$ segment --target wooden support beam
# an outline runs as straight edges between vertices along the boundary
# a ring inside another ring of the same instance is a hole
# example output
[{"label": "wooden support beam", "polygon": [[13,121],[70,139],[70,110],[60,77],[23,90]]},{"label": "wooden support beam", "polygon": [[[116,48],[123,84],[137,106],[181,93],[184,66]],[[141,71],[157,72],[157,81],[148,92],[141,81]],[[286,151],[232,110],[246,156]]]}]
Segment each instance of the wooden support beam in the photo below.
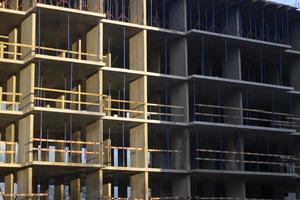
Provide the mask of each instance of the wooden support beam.
[{"label": "wooden support beam", "polygon": [[[146,115],[147,109],[147,77],[145,76],[130,82],[129,87],[129,95],[131,103],[130,104],[130,110],[134,111],[138,111],[136,113],[132,112],[133,113],[129,113],[129,116],[133,118],[139,118],[146,119],[147,117],[147,113]],[[132,103],[134,102],[139,102],[144,103],[144,105],[136,104]]]},{"label": "wooden support beam", "polygon": [[179,197],[179,199],[188,199],[186,198],[190,197],[191,191],[191,183],[190,176],[182,175],[174,177],[173,176],[172,185],[172,196]]}]

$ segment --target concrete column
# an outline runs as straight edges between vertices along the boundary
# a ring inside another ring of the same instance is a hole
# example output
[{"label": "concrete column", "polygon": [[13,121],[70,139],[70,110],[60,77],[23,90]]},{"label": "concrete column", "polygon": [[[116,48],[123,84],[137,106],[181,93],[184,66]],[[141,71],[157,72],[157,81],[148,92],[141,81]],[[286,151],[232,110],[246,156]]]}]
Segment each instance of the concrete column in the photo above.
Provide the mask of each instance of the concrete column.
[{"label": "concrete column", "polygon": [[[225,100],[223,102],[225,107],[229,107],[229,109],[224,109],[224,115],[227,116],[231,116],[229,117],[225,117],[224,119],[224,123],[235,124],[239,125],[243,123],[243,117],[242,119],[243,114],[242,110],[243,106],[242,101],[242,91],[238,90],[231,90],[233,91],[228,91],[226,94],[227,98],[222,98],[222,97],[220,98]],[[230,109],[231,107],[235,109]]]},{"label": "concrete column", "polygon": [[[300,58],[297,59],[293,60],[292,60],[289,74],[289,78],[291,86],[295,88],[295,90],[300,90],[300,80],[298,76],[297,76],[300,72]],[[300,36],[300,33],[299,34]]]},{"label": "concrete column", "polygon": [[87,3],[88,11],[96,12],[100,13],[104,13],[103,4],[103,0],[87,0],[86,3]]},{"label": "concrete column", "polygon": [[226,75],[226,78],[234,79],[239,80],[241,80],[241,52],[240,47],[235,46],[228,44],[228,67],[227,65],[225,74],[224,72],[222,73]]},{"label": "concrete column", "polygon": [[176,85],[170,90],[170,101],[171,105],[175,106],[179,106],[183,107],[183,109],[171,108],[171,113],[174,114],[179,114],[184,116],[183,118],[181,117],[171,117],[172,122],[173,121],[180,122],[189,122],[189,100],[188,87],[188,83],[180,83]]},{"label": "concrete column", "polygon": [[31,114],[19,120],[18,125],[19,135],[18,133],[19,150],[18,148],[19,154],[18,159],[20,164],[25,164],[33,161],[33,155],[32,153],[33,149],[33,145],[32,143],[33,141],[34,115]]},{"label": "concrete column", "polygon": [[228,17],[228,30],[230,35],[234,35],[239,36],[240,34],[240,25],[241,27],[239,20],[239,11],[237,6],[234,6],[229,8]]},{"label": "concrete column", "polygon": [[[226,151],[235,152],[244,152],[244,140],[240,137],[239,137],[235,134],[228,134],[228,136],[226,138],[225,149]],[[236,162],[225,162],[225,169],[228,170],[239,170],[243,169],[243,167],[242,163]],[[229,154],[225,154],[225,159],[232,160],[242,161],[244,156],[242,155],[241,159],[240,156],[240,155],[233,153],[227,153]]]},{"label": "concrete column", "polygon": [[148,71],[150,72],[161,73],[161,53],[159,49],[156,49],[150,52],[148,52]]},{"label": "concrete column", "polygon": [[[8,42],[12,44],[16,44],[18,41],[18,32],[17,28],[15,28],[9,33],[8,38],[9,36]],[[8,47],[8,51],[12,53],[15,53],[13,54],[9,54],[8,57],[9,59],[13,59],[16,60],[17,58],[17,45],[11,45],[9,46]]]},{"label": "concrete column", "polygon": [[130,155],[131,165],[131,167],[146,167],[147,164],[145,151],[146,147],[147,135],[147,128],[148,130],[147,124],[142,124],[130,129],[130,147],[138,148],[142,148],[144,150],[140,151],[132,151]]},{"label": "concrete column", "polygon": [[89,54],[95,54],[98,56],[87,56],[87,60],[94,61],[98,61],[102,59],[103,53],[103,25],[104,24],[100,23],[88,32],[86,37],[87,37],[86,47],[88,55]]},{"label": "concrete column", "polygon": [[111,139],[106,139],[103,143],[103,147],[104,151],[103,156],[103,164],[106,166],[110,166],[112,165],[111,150]]},{"label": "concrete column", "polygon": [[174,177],[174,180],[172,180],[172,196],[174,197],[178,197],[182,199],[189,198],[191,195],[191,185],[190,177],[188,175],[184,175],[182,176]]},{"label": "concrete column", "polygon": [[108,184],[104,184],[103,187],[103,195],[104,199],[111,199],[112,195],[111,196],[112,192],[111,183],[106,183]]},{"label": "concrete column", "polygon": [[[70,96],[70,100],[73,101],[81,102],[82,100],[82,96],[77,94],[71,94]],[[79,103],[71,103],[70,105],[70,109],[73,110],[75,110],[80,111],[81,109],[81,104]],[[72,88],[72,92],[81,92],[82,90],[81,86],[79,83],[77,86]]]},{"label": "concrete column", "polygon": [[[10,77],[7,81],[7,92],[14,93],[16,93],[16,76],[14,75]],[[14,104],[16,101],[16,96],[14,95],[7,95],[7,101],[11,103],[11,104],[8,105],[7,109],[10,110],[15,111],[16,109],[16,104]]]},{"label": "concrete column", "polygon": [[174,150],[182,151],[183,152],[173,153],[171,154],[172,168],[179,169],[190,169],[190,157],[189,150],[190,146],[189,137],[189,133],[187,129],[179,129],[178,131],[174,132],[172,132],[172,137],[173,137],[171,141],[171,149]]},{"label": "concrete column", "polygon": [[298,50],[300,50],[300,38],[299,40],[300,32],[300,20],[298,19],[293,22],[293,26],[291,26],[290,35],[291,42],[293,47]]},{"label": "concrete column", "polygon": [[[81,154],[77,153],[71,153],[72,156],[71,161],[71,162],[76,163],[81,163]],[[81,131],[77,131],[72,134],[72,141],[81,141]],[[79,144],[71,144],[72,148],[71,147],[72,151],[79,151],[77,152],[81,151],[81,145]]]},{"label": "concrete column", "polygon": [[147,22],[146,15],[146,0],[137,0],[139,1],[133,0],[129,0],[130,8],[130,22],[133,23],[139,24],[146,25],[146,20]]},{"label": "concrete column", "polygon": [[226,187],[227,197],[234,198],[245,199],[246,197],[245,185],[245,181],[243,180],[231,180],[227,182]]},{"label": "concrete column", "polygon": [[22,169],[17,172],[17,193],[19,194],[23,194],[27,196],[28,197],[21,197],[17,199],[32,200],[33,198],[29,196],[32,195],[32,169],[31,167],[27,167],[29,168]]},{"label": "concrete column", "polygon": [[70,198],[71,196],[70,200],[76,200],[80,199],[80,178],[74,178],[76,179],[71,180],[70,185],[70,195],[71,193]]},{"label": "concrete column", "polygon": [[169,27],[170,29],[174,29],[180,31],[186,31],[187,29],[187,1],[179,0],[173,0],[170,4],[169,2],[167,9],[168,9],[169,17],[168,15],[169,23]]},{"label": "concrete column", "polygon": [[33,108],[34,106],[34,91],[35,71],[35,64],[32,63],[27,66],[20,71],[20,84],[19,82],[20,93],[22,94],[20,98],[20,109],[23,111],[27,111]]},{"label": "concrete column", "polygon": [[[170,43],[169,49],[170,61],[169,59],[170,65],[170,73],[171,75],[186,76],[188,75],[188,64],[187,45],[187,40],[186,38],[182,38]],[[174,0],[176,1],[178,0]]]},{"label": "concrete column", "polygon": [[10,0],[9,3],[9,8],[11,9],[18,10],[19,8],[19,0]]},{"label": "concrete column", "polygon": [[87,126],[86,131],[86,141],[89,142],[98,142],[101,144],[97,145],[87,145],[86,150],[89,151],[97,152],[100,154],[88,155],[87,156],[87,163],[92,164],[98,164],[102,165],[103,163],[102,149],[103,135],[103,120],[99,120],[94,123]]},{"label": "concrete column", "polygon": [[64,184],[62,183],[56,183],[55,188],[55,200],[64,200]]},{"label": "concrete column", "polygon": [[[101,170],[97,170],[96,172],[90,173],[86,175],[86,190],[87,200],[101,199],[103,196],[107,196],[108,195],[104,195],[102,190],[103,180],[103,171]],[[104,190],[104,187],[103,188]]]},{"label": "concrete column", "polygon": [[138,174],[130,176],[131,195],[131,199],[148,199],[148,174],[147,172],[143,172]]},{"label": "concrete column", "polygon": [[[146,76],[139,78],[129,83],[129,93],[130,101],[141,102],[139,103],[131,103],[130,106],[130,110],[135,111],[139,111],[142,113],[136,113],[138,112],[132,113],[134,112],[130,113],[130,117],[135,118],[139,118],[146,119],[147,117],[147,78]],[[143,105],[141,104],[142,102],[143,104]]]},{"label": "concrete column", "polygon": [[129,41],[129,69],[134,70],[145,71],[146,73],[147,69],[147,31],[145,30],[143,30],[130,38]]},{"label": "concrete column", "polygon": [[26,60],[33,56],[35,52],[35,48],[36,32],[36,13],[31,13],[21,24],[21,44],[29,45],[33,45],[32,46],[31,48],[25,47],[21,47],[21,54],[22,54],[21,58],[24,60]]},{"label": "concrete column", "polygon": [[82,50],[82,41],[83,40],[79,39],[73,43],[71,49],[72,51],[77,52],[79,53],[77,54],[71,54],[71,58],[78,59],[80,60],[82,55],[81,56]]},{"label": "concrete column", "polygon": [[9,174],[4,177],[5,187],[5,194],[9,195],[4,198],[6,200],[12,200],[14,199],[13,196],[9,196],[14,193],[14,176],[13,174]]},{"label": "concrete column", "polygon": [[[5,137],[6,138],[5,141],[8,142],[15,142],[15,126],[16,125],[12,124],[7,127],[6,126]],[[16,162],[15,157],[15,153],[11,154],[6,154],[6,163],[14,163]],[[9,151],[14,151],[16,150],[16,146],[12,144],[6,144],[6,150]]]},{"label": "concrete column", "polygon": [[[94,74],[87,78],[86,83],[86,92],[89,93],[99,94],[99,97],[95,96],[86,96],[86,101],[90,103],[102,103],[100,95],[104,94],[103,93],[103,86],[102,84],[103,72],[99,70],[98,72]],[[97,106],[91,106],[87,105],[87,110],[90,111],[103,112],[103,109],[101,105]]]}]

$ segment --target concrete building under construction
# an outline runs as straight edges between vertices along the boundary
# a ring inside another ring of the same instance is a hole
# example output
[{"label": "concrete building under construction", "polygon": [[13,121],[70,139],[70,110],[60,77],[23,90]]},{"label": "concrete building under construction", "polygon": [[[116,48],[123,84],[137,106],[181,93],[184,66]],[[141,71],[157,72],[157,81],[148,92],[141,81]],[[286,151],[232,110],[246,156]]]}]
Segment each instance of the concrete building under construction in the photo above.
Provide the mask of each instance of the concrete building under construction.
[{"label": "concrete building under construction", "polygon": [[191,199],[195,200],[240,199],[300,199],[300,13],[296,8],[264,0],[0,0],[0,199],[10,200],[17,199],[61,200],[96,199],[149,199],[156,200]]}]

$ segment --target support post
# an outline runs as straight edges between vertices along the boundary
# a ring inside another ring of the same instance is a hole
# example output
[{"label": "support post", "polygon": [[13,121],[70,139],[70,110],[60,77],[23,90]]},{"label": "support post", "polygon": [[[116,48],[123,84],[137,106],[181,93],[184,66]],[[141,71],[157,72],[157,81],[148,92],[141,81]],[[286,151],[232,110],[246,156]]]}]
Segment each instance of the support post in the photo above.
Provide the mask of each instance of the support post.
[{"label": "support post", "polygon": [[18,189],[17,187],[18,194],[24,194],[27,196],[25,197],[21,197],[17,199],[29,200],[33,200],[32,193],[32,173],[32,169],[31,167],[27,167],[29,168],[22,169],[17,172],[17,181]]},{"label": "support post", "polygon": [[21,55],[22,53],[21,59],[26,60],[30,59],[34,54],[35,52],[36,31],[36,13],[33,13],[27,17],[21,24],[21,44],[28,45],[32,46],[30,47],[21,47]]},{"label": "support post", "polygon": [[5,187],[5,194],[9,195],[4,198],[6,200],[13,200],[14,198],[12,194],[14,193],[14,176],[13,174],[9,174],[4,177]]},{"label": "support post", "polygon": [[87,156],[87,163],[91,164],[95,164],[102,165],[103,163],[102,147],[103,137],[103,120],[99,120],[94,123],[87,126],[86,131],[86,141],[89,142],[99,142],[99,144],[97,145],[87,145],[86,150],[87,151],[92,151],[100,154],[88,155]]},{"label": "support post", "polygon": [[76,200],[80,199],[80,178],[76,178],[72,180],[71,179],[70,186],[71,196],[70,200]]},{"label": "support post", "polygon": [[107,195],[103,194],[102,188],[104,191],[104,186],[102,187],[103,183],[103,171],[101,170],[97,170],[96,172],[90,173],[86,175],[86,186],[87,200],[101,199],[104,195],[104,199],[106,199],[105,196]]},{"label": "support post", "polygon": [[129,68],[132,70],[147,71],[147,31],[145,30],[143,30],[130,38],[129,41]]},{"label": "support post", "polygon": [[29,115],[19,120],[18,125],[19,135],[18,133],[19,150],[18,148],[19,153],[18,160],[19,158],[19,163],[24,164],[29,163],[33,161],[33,143],[32,145],[33,139],[34,117],[34,115],[32,114]]},{"label": "support post", "polygon": [[[16,125],[12,124],[7,127],[6,128],[5,134],[6,142],[9,142],[9,144],[6,144],[6,151],[16,151],[16,145],[11,144],[15,142],[15,126]],[[14,163],[16,162],[15,157],[16,153],[8,153],[10,154],[6,154],[6,163]]]},{"label": "support post", "polygon": [[20,93],[22,94],[20,98],[20,109],[25,112],[31,110],[34,106],[34,90],[35,70],[35,64],[31,63],[33,64],[30,64],[26,67],[20,71],[20,86],[19,84],[20,89]]},{"label": "support post", "polygon": [[8,57],[10,59],[17,60],[17,45],[16,45],[18,41],[17,38],[18,40],[18,32],[17,28],[14,28],[9,34],[8,36],[9,38],[8,42],[14,45],[9,45],[8,48],[8,52],[9,52],[14,54],[9,54]]},{"label": "support post", "polygon": [[93,55],[89,55],[87,56],[87,60],[92,61],[102,61],[103,53],[103,25],[104,24],[100,23],[98,25],[93,28],[88,32],[86,37],[87,37],[86,47],[88,55],[89,54],[95,54]]},{"label": "support post", "polygon": [[16,107],[17,107],[16,100],[16,76],[14,75],[10,77],[7,82],[7,92],[12,93],[11,95],[7,95],[8,106],[7,109],[13,111],[17,110]]}]

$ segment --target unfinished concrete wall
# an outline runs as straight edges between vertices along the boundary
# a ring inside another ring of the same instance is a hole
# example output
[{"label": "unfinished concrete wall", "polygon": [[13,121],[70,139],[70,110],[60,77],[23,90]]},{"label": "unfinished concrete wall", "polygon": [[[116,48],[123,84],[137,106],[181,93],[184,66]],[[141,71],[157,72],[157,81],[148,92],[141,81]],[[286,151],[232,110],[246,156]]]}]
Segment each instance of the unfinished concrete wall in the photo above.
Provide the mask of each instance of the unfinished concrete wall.
[{"label": "unfinished concrete wall", "polygon": [[186,76],[188,75],[188,66],[187,47],[187,40],[186,38],[182,38],[175,41],[170,44],[169,52],[170,58],[170,73],[171,75]]},{"label": "unfinished concrete wall", "polygon": [[104,24],[100,23],[98,25],[93,28],[87,33],[86,37],[87,39],[86,44],[86,48],[87,52],[89,55],[87,56],[87,60],[92,61],[98,61],[102,60],[103,54],[103,25]]},{"label": "unfinished concrete wall", "polygon": [[237,180],[233,180],[227,181],[226,188],[226,192],[227,192],[226,196],[230,198],[234,198],[245,199],[246,197],[245,185],[245,181],[241,179],[235,179]]},{"label": "unfinished concrete wall", "polygon": [[103,171],[101,170],[97,170],[97,171],[90,173],[89,172],[86,176],[86,187],[87,193],[86,191],[87,196],[87,200],[101,199],[106,194],[103,194]]},{"label": "unfinished concrete wall", "polygon": [[131,195],[131,198],[134,199],[148,199],[148,174],[147,172],[143,172],[138,174],[130,176]]},{"label": "unfinished concrete wall", "polygon": [[21,59],[26,60],[33,56],[35,52],[36,31],[36,15],[35,13],[31,13],[21,24],[21,44],[28,45],[31,47],[21,47],[20,49],[21,55],[22,53]]},{"label": "unfinished concrete wall", "polygon": [[144,25],[146,24],[146,0],[137,0],[139,1],[134,0],[130,0],[129,2],[130,6],[130,22],[133,23]]},{"label": "unfinished concrete wall", "polygon": [[35,71],[35,64],[32,63],[27,66],[20,71],[20,83],[19,81],[20,87],[20,93],[22,94],[20,98],[20,109],[23,111],[27,111],[33,108],[34,104],[34,89]]},{"label": "unfinished concrete wall", "polygon": [[190,167],[190,158],[189,153],[190,145],[190,141],[188,129],[180,129],[177,131],[172,132],[172,136],[171,147],[172,150],[176,150],[180,151],[178,153],[174,153],[171,155],[172,167],[172,168],[177,169],[189,169]]},{"label": "unfinished concrete wall", "polygon": [[139,78],[129,83],[129,100],[133,102],[131,103],[130,104],[130,110],[134,111],[129,114],[133,118],[147,119],[146,113],[147,109],[147,77],[146,76]]},{"label": "unfinished concrete wall", "polygon": [[32,145],[33,139],[33,135],[34,119],[34,115],[31,114],[19,120],[18,125],[18,131],[19,129],[18,139],[19,147],[18,152],[19,150],[18,158],[18,162],[22,164],[24,164],[29,163],[33,161],[33,153],[32,155],[33,149],[33,143]]},{"label": "unfinished concrete wall", "polygon": [[142,124],[130,129],[130,147],[138,148],[142,148],[142,150],[136,151],[131,152],[130,156],[131,166],[134,167],[145,167],[147,166],[147,162],[146,158],[147,154],[147,137],[148,125],[146,124]]},{"label": "unfinished concrete wall", "polygon": [[22,194],[25,195],[24,199],[28,200],[32,200],[34,198],[31,196],[33,192],[32,191],[33,181],[32,183],[33,172],[31,167],[28,167],[18,171],[17,174],[17,187],[18,185],[17,192],[18,194]]},{"label": "unfinished concrete wall", "polygon": [[169,19],[169,28],[172,29],[182,31],[186,31],[187,29],[187,22],[186,18],[187,14],[187,8],[186,1],[178,0],[172,0],[172,2],[167,5],[169,5],[167,9],[168,9]]},{"label": "unfinished concrete wall", "polygon": [[90,111],[97,111],[104,112],[103,109],[102,105],[100,105],[101,104],[103,103],[103,100],[100,95],[104,94],[103,93],[103,87],[102,82],[103,72],[99,70],[98,72],[87,78],[86,83],[86,91],[87,93],[98,94],[99,96],[100,97],[87,95],[86,97],[86,101],[92,103],[99,103],[99,104],[99,106],[91,106],[87,105],[87,110]]},{"label": "unfinished concrete wall", "polygon": [[228,61],[227,72],[225,72],[227,78],[233,79],[240,80],[242,79],[241,74],[241,52],[240,47],[235,46],[231,45],[229,45],[228,52]]},{"label": "unfinished concrete wall", "polygon": [[103,137],[103,120],[99,120],[91,124],[86,127],[86,141],[88,142],[92,142],[99,143],[99,145],[87,145],[86,150],[99,153],[100,154],[91,155],[87,155],[87,163],[96,164],[102,165],[103,161],[102,149]]},{"label": "unfinished concrete wall", "polygon": [[[7,92],[15,94],[17,89],[17,80],[15,75],[11,76],[7,81]],[[17,110],[17,105],[13,103],[17,102],[15,101],[17,100],[16,95],[8,95],[7,97],[7,101],[11,103],[7,106],[7,110],[11,110],[13,111]]]},{"label": "unfinished concrete wall", "polygon": [[135,35],[129,39],[129,69],[133,70],[146,71],[147,71],[147,32],[148,31],[144,30]]},{"label": "unfinished concrete wall", "polygon": [[183,109],[171,108],[171,113],[174,114],[179,114],[184,116],[183,118],[181,117],[172,116],[171,119],[171,121],[189,122],[189,102],[188,87],[188,83],[180,83],[176,85],[175,85],[170,92],[170,105],[183,107]]},{"label": "unfinished concrete wall", "polygon": [[191,191],[191,185],[190,177],[188,176],[183,175],[181,176],[176,176],[172,181],[172,196],[175,197],[179,197],[181,199],[186,199],[190,197]]},{"label": "unfinished concrete wall", "polygon": [[[243,114],[242,110],[243,106],[242,95],[242,91],[238,90],[232,90],[226,94],[226,98],[224,98],[224,106],[230,108],[225,108],[224,111],[224,123],[235,124],[239,125],[243,123],[243,117],[242,119]],[[231,117],[226,117],[229,116]]]},{"label": "unfinished concrete wall", "polygon": [[239,36],[240,32],[240,28],[241,24],[240,26],[239,13],[238,6],[234,6],[230,7],[228,15],[228,28],[229,34]]}]

